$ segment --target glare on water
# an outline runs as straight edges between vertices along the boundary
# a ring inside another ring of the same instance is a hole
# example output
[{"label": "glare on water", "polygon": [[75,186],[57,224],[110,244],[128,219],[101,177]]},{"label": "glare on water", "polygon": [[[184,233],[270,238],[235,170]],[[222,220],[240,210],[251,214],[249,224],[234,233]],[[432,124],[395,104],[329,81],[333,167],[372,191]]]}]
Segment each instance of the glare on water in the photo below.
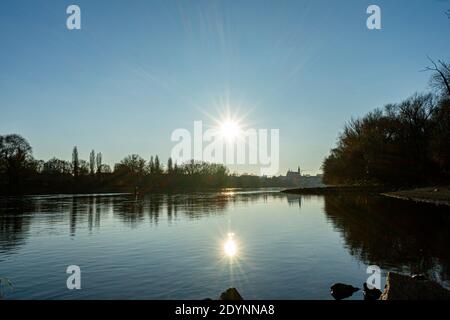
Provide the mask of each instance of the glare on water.
[{"label": "glare on water", "polygon": [[234,235],[234,233],[228,233],[228,238],[224,244],[224,251],[227,256],[232,257],[236,255],[237,253],[237,246],[235,240],[233,239]]}]

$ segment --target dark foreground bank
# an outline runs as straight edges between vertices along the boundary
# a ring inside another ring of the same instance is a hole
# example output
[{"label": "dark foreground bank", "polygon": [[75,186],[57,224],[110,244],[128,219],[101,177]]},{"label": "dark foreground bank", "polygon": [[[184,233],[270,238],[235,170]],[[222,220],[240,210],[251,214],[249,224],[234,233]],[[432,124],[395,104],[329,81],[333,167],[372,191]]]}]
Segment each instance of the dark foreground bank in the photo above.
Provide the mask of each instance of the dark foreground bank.
[{"label": "dark foreground bank", "polygon": [[440,205],[450,206],[450,186],[439,186],[402,190],[396,190],[396,188],[383,186],[333,186],[329,187],[307,188],[299,188],[282,190],[281,192],[289,194],[314,195],[335,195],[356,193],[379,194],[386,197],[403,200]]},{"label": "dark foreground bank", "polygon": [[383,195],[388,197],[411,201],[429,203],[437,205],[445,205],[450,206],[450,186],[435,186],[437,187],[417,188],[419,189],[406,190],[383,193]]}]

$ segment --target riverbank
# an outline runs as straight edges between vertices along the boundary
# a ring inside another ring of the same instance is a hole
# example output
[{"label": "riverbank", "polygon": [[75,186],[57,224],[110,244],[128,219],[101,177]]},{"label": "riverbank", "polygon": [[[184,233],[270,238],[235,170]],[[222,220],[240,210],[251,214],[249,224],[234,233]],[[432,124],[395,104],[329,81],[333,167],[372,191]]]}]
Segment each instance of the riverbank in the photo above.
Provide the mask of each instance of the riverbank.
[{"label": "riverbank", "polygon": [[409,190],[404,190],[396,191],[392,192],[382,193],[382,195],[388,197],[403,200],[413,201],[418,202],[429,203],[437,205],[443,205],[450,206],[450,186],[442,186],[438,187],[434,187],[420,188]]},{"label": "riverbank", "polygon": [[414,277],[403,275],[393,272],[389,272],[386,281],[386,286],[379,300],[435,300],[441,301],[446,300],[450,300],[450,291],[446,289],[436,282],[426,279],[426,277],[419,275]]},{"label": "riverbank", "polygon": [[450,206],[450,186],[431,187],[411,189],[409,190],[396,190],[392,187],[380,186],[331,186],[329,187],[307,188],[299,188],[282,190],[281,192],[289,194],[316,195],[335,195],[353,193],[362,193],[379,194],[386,197],[402,200],[412,201],[432,204],[437,205],[443,205]]},{"label": "riverbank", "polygon": [[306,188],[299,188],[282,190],[281,192],[291,194],[316,195],[340,194],[351,193],[374,193],[378,194],[380,193],[392,191],[392,188],[387,187],[383,186],[326,186],[328,187]]}]

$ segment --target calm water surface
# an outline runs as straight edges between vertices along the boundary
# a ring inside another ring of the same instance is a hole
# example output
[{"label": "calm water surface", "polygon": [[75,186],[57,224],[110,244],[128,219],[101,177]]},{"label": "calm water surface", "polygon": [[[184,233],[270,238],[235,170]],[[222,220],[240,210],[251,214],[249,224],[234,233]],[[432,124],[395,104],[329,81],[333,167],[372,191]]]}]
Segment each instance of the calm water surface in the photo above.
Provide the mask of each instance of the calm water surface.
[{"label": "calm water surface", "polygon": [[[387,272],[393,270],[408,274],[424,272],[446,286],[450,287],[450,217],[448,209],[413,204],[364,195],[311,197],[281,194],[277,190],[249,191],[228,190],[221,192],[165,195],[155,195],[137,198],[131,195],[100,195],[40,196],[17,199],[0,199],[0,277],[7,277],[14,285],[14,291],[6,290],[6,299],[190,299],[217,298],[227,287],[236,287],[246,299],[331,299],[329,288],[333,282],[343,282],[360,287],[367,277],[366,267],[373,264],[381,266],[383,287]],[[78,265],[81,269],[82,290],[70,290],[66,289],[67,265]],[[230,232],[234,233],[237,254],[232,257],[225,255],[224,246]],[[357,293],[351,299],[361,299],[363,294]]]}]

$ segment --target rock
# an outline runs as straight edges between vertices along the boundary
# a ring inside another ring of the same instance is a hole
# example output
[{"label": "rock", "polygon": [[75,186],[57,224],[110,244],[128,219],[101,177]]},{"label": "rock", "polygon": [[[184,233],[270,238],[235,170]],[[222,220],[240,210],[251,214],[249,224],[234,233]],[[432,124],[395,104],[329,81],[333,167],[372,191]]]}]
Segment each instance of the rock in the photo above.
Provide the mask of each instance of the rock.
[{"label": "rock", "polygon": [[415,274],[411,276],[412,279],[419,280],[428,280],[426,276],[423,274]]},{"label": "rock", "polygon": [[363,286],[364,301],[365,300],[378,300],[380,297],[382,293],[382,291],[374,287],[375,288],[370,289],[367,284],[368,283],[364,283]]},{"label": "rock", "polygon": [[341,300],[349,297],[353,295],[353,293],[360,290],[359,288],[356,288],[350,285],[339,283],[335,283],[330,287],[331,295],[337,300]]},{"label": "rock", "polygon": [[239,293],[236,288],[230,288],[228,289],[220,295],[220,299],[218,300],[243,300],[242,296]]},{"label": "rock", "polygon": [[418,281],[409,276],[401,275],[393,272],[389,272],[387,278],[385,288],[379,300],[450,300],[450,291],[444,288],[436,282],[428,280],[424,280]]}]

